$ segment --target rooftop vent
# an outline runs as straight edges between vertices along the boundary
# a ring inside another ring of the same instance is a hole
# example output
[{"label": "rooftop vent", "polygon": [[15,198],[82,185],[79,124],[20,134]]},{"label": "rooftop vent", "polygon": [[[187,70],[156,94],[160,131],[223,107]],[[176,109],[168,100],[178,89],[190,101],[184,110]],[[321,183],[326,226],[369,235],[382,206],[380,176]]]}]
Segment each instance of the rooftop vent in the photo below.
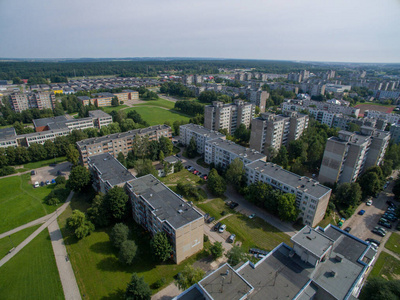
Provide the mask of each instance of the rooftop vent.
[{"label": "rooftop vent", "polygon": [[344,257],[339,254],[337,254],[335,258],[336,261],[338,262],[342,262],[343,258]]}]

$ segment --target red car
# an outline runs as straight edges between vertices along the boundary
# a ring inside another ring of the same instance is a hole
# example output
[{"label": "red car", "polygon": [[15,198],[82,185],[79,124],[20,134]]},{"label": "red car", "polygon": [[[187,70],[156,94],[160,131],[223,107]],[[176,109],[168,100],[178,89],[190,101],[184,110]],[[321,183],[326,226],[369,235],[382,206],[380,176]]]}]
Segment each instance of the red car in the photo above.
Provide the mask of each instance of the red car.
[{"label": "red car", "polygon": [[200,172],[196,170],[194,170],[193,173],[195,175]]}]

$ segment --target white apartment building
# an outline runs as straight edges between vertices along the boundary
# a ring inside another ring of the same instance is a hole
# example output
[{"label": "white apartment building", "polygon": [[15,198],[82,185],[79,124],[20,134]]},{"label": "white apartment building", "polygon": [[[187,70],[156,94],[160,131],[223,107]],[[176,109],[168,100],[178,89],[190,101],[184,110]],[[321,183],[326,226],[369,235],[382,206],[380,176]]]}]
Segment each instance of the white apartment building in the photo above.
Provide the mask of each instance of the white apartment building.
[{"label": "white apartment building", "polygon": [[197,148],[197,153],[202,154],[205,152],[206,141],[218,138],[225,139],[225,135],[216,131],[210,130],[200,125],[194,124],[186,124],[180,126],[180,131],[179,142],[185,146],[188,146],[192,138],[195,140]]},{"label": "white apartment building", "polygon": [[398,125],[400,125],[400,115],[398,114],[386,113],[378,111],[372,110],[366,110],[364,113],[364,117],[372,118],[377,119],[383,119],[388,121],[388,123]]}]

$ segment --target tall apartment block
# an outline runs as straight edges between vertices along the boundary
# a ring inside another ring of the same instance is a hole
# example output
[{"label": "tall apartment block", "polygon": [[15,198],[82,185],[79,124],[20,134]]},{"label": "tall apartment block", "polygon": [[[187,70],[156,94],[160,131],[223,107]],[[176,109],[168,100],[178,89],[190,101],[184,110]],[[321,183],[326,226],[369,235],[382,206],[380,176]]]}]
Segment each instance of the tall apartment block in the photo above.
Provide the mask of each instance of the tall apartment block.
[{"label": "tall apartment block", "polygon": [[114,93],[114,97],[115,95],[117,97],[119,102],[122,101],[127,102],[125,101],[133,100],[137,100],[139,99],[139,95],[138,91],[130,90],[123,90],[122,92],[118,93]]},{"label": "tall apartment block", "polygon": [[315,226],[323,219],[331,194],[331,189],[321,184],[317,181],[304,176],[300,176],[286,170],[275,164],[258,160],[245,166],[246,176],[248,184],[255,183],[259,181],[263,182],[285,193],[291,193],[296,195],[296,206],[300,211],[300,215],[306,225]]},{"label": "tall apartment block", "polygon": [[127,187],[132,209],[133,217],[135,221],[153,235],[159,232],[165,232],[172,245],[173,250],[171,254],[174,260],[178,264],[203,248],[204,222],[203,215],[152,175],[150,174],[128,182]]},{"label": "tall apartment block", "polygon": [[79,151],[82,163],[86,166],[88,157],[104,153],[109,153],[116,157],[120,151],[126,156],[133,146],[133,141],[137,134],[139,137],[147,137],[150,141],[154,140],[158,141],[161,136],[167,137],[172,140],[172,132],[170,127],[166,125],[156,125],[146,128],[133,130],[126,132],[112,134],[105,136],[87,139],[77,142],[77,147]]},{"label": "tall apartment block", "polygon": [[257,90],[248,89],[247,92],[247,98],[251,103],[260,108],[260,112],[265,112],[266,106],[266,101],[269,97],[269,93],[267,91]]},{"label": "tall apartment block", "polygon": [[252,120],[251,134],[250,139],[250,147],[258,151],[267,155],[271,155],[271,151],[278,151],[282,145],[288,145],[289,142],[293,140],[297,140],[308,126],[309,119],[307,115],[301,114],[294,111],[287,111],[282,115],[277,115],[270,113],[262,113],[260,117]]},{"label": "tall apartment block", "polygon": [[39,110],[48,109],[53,109],[55,104],[55,96],[53,92],[38,92],[34,93],[12,93],[9,97],[9,99],[11,106],[15,112],[21,112],[28,109],[34,108],[38,108]]},{"label": "tall apartment block", "polygon": [[185,146],[188,146],[192,138],[194,138],[196,143],[197,149],[197,153],[203,154],[205,150],[206,141],[218,138],[225,139],[225,135],[216,131],[209,130],[202,126],[194,124],[186,124],[180,126],[180,131],[179,142]]},{"label": "tall apartment block", "polygon": [[390,128],[390,132],[392,140],[397,144],[400,143],[400,125],[392,125]]},{"label": "tall apartment block", "polygon": [[338,137],[331,137],[327,141],[320,169],[319,178],[321,182],[337,183],[354,182],[363,171],[372,166],[379,165],[382,161],[390,139],[390,133],[369,127],[363,126],[360,134],[346,131],[340,131]]},{"label": "tall apartment block", "polygon": [[204,127],[211,130],[215,131],[219,131],[221,129],[227,129],[228,133],[233,134],[240,124],[244,124],[248,128],[253,117],[255,112],[255,107],[253,104],[245,102],[242,100],[235,100],[234,103],[226,104],[222,102],[218,101],[214,101],[211,105],[205,106],[204,121]]},{"label": "tall apartment block", "polygon": [[204,158],[205,163],[209,164],[213,163],[223,168],[227,168],[231,163],[234,159],[238,158],[242,161],[244,165],[253,162],[257,160],[261,160],[266,161],[266,156],[253,149],[247,148],[234,143],[234,142],[220,138],[216,138],[218,139],[208,140],[206,143]]}]

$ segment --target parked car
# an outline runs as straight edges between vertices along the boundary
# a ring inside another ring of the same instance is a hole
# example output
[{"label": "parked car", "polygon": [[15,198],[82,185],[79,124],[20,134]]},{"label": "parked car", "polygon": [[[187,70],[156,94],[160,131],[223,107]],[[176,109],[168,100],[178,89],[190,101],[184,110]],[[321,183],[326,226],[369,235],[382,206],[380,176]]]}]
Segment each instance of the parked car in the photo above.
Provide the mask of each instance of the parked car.
[{"label": "parked car", "polygon": [[378,225],[380,225],[384,227],[389,229],[393,227],[392,226],[389,222],[387,222],[380,220],[378,223]]},{"label": "parked car", "polygon": [[371,206],[373,202],[372,200],[368,200],[366,203],[367,206]]},{"label": "parked car", "polygon": [[209,213],[207,213],[204,215],[204,219],[207,220],[208,220],[209,216]]},{"label": "parked car", "polygon": [[397,219],[398,218],[393,215],[389,214],[384,214],[383,217],[384,218],[392,222],[396,221]]},{"label": "parked car", "polygon": [[56,183],[55,179],[52,179],[51,182],[51,184],[55,184]]},{"label": "parked car", "polygon": [[218,231],[220,227],[222,224],[223,223],[219,222],[214,226],[214,230],[217,231]]},{"label": "parked car", "polygon": [[195,175],[200,176],[203,174],[200,172],[199,172]]},{"label": "parked car", "polygon": [[31,175],[36,175],[36,173],[33,169],[31,172]]},{"label": "parked car", "polygon": [[378,245],[374,243],[371,242],[369,243],[372,249],[376,251],[377,251],[378,247]]},{"label": "parked car", "polygon": [[386,233],[379,230],[375,228],[371,231],[374,233],[380,236],[384,237],[386,234]]},{"label": "parked car", "polygon": [[57,172],[57,176],[63,175],[62,174],[62,173],[59,169]]},{"label": "parked car", "polygon": [[347,227],[343,230],[349,233],[351,231],[351,227]]},{"label": "parked car", "polygon": [[236,235],[235,234],[231,234],[228,239],[228,242],[233,243],[235,241]]},{"label": "parked car", "polygon": [[359,215],[363,215],[365,212],[365,210],[361,210],[358,212]]},{"label": "parked car", "polygon": [[375,229],[379,230],[385,233],[387,233],[386,229],[382,228],[383,227],[376,226]]},{"label": "parked car", "polygon": [[253,213],[254,214],[249,215],[249,218],[252,219],[257,215]]},{"label": "parked car", "polygon": [[378,240],[371,238],[367,238],[366,241],[368,242],[372,242],[378,245],[379,247],[380,243]]},{"label": "parked car", "polygon": [[236,202],[232,202],[230,205],[230,208],[233,209],[237,207],[238,206],[240,205]]},{"label": "parked car", "polygon": [[382,217],[381,217],[379,221],[384,222],[390,223],[389,222],[386,218]]},{"label": "parked car", "polygon": [[225,231],[226,227],[226,225],[225,224],[221,224],[221,225],[218,229],[219,233],[223,233]]},{"label": "parked car", "polygon": [[397,205],[393,204],[395,203],[389,200],[387,200],[386,202],[390,207],[394,207]]},{"label": "parked car", "polygon": [[213,217],[209,217],[211,218],[207,219],[207,223],[210,223],[214,221],[216,219]]},{"label": "parked car", "polygon": [[208,177],[206,174],[204,174],[200,177],[204,180],[207,181]]},{"label": "parked car", "polygon": [[50,185],[50,181],[48,180],[47,179],[45,183],[47,184],[45,185]]},{"label": "parked car", "polygon": [[57,165],[57,163],[52,163],[48,165],[51,166],[53,167]]},{"label": "parked car", "polygon": [[42,181],[41,180],[40,186],[44,186],[46,184]]},{"label": "parked car", "polygon": [[34,184],[34,188],[40,187],[39,186],[39,182],[36,181]]},{"label": "parked car", "polygon": [[198,172],[195,168],[193,171],[194,176],[195,175],[198,174],[199,170]]},{"label": "parked car", "polygon": [[186,168],[184,169],[189,169],[193,167],[189,165],[188,165],[184,167]]}]

